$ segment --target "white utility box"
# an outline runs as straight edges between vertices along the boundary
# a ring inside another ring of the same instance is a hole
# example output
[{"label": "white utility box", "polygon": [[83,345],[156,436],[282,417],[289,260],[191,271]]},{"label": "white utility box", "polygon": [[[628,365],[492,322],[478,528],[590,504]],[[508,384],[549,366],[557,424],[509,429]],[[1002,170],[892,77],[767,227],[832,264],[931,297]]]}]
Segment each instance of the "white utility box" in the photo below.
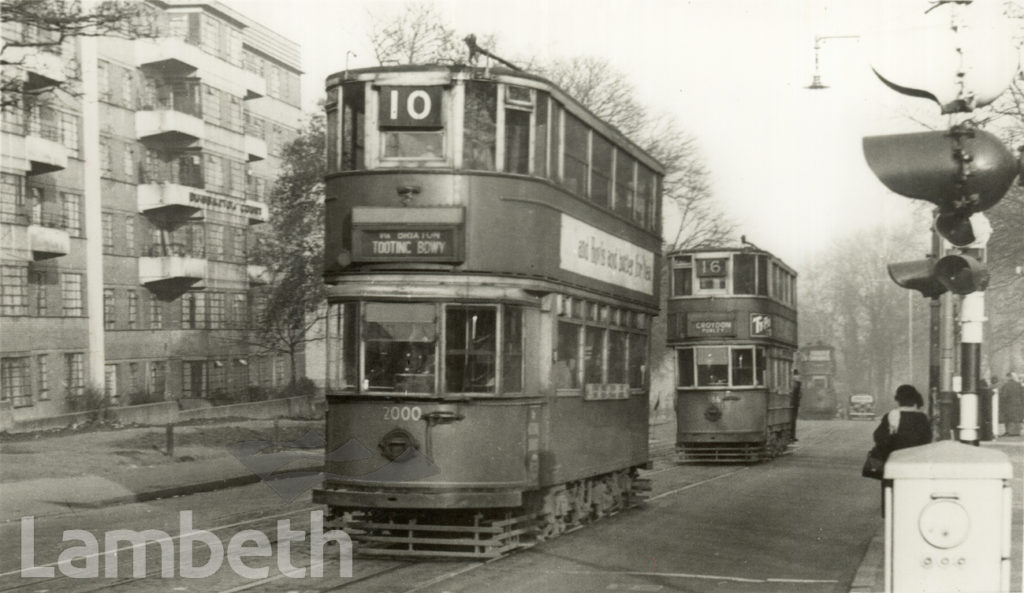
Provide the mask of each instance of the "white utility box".
[{"label": "white utility box", "polygon": [[1012,466],[1005,453],[951,441],[940,442],[899,450],[891,454],[885,466],[884,475],[886,481],[885,498],[885,573],[887,593],[992,593],[1009,591],[1011,535],[1011,490]]}]

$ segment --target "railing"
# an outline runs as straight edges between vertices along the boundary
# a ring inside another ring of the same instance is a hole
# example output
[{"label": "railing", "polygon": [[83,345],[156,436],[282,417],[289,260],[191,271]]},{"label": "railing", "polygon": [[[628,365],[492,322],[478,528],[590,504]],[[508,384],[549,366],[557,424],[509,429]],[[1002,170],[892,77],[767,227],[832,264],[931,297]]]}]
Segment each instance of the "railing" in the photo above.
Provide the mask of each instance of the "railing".
[{"label": "railing", "polygon": [[147,252],[150,257],[163,257],[168,256],[201,258],[205,257],[204,250],[200,248],[192,248],[180,243],[169,243],[167,244],[154,244],[150,246]]},{"label": "railing", "polygon": [[35,212],[30,215],[29,223],[49,228],[62,229],[67,229],[66,216],[60,212],[50,212],[45,211],[41,212]]},{"label": "railing", "polygon": [[201,189],[205,187],[204,179],[202,173],[182,173],[174,171],[160,171],[152,173],[143,169],[141,172],[143,183],[151,183],[155,184],[164,183],[168,183],[186,186]]},{"label": "railing", "polygon": [[30,118],[28,124],[28,134],[56,142],[61,142],[61,131],[59,123],[55,122],[45,122],[38,119]]}]

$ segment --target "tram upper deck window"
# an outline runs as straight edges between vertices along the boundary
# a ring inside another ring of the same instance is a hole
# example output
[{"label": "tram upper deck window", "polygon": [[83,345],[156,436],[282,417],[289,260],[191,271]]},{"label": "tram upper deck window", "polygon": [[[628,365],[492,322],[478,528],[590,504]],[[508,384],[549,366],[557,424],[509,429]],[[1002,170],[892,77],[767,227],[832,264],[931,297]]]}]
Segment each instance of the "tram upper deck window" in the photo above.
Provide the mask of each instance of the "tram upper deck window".
[{"label": "tram upper deck window", "polygon": [[634,221],[638,224],[648,229],[652,228],[654,200],[657,189],[657,182],[654,172],[642,165],[638,165],[637,180],[637,194],[635,198],[634,209]]},{"label": "tram upper deck window", "polygon": [[379,121],[383,159],[410,161],[436,161],[445,159],[445,136],[442,119],[444,94],[441,86],[411,87],[384,86],[379,88]]},{"label": "tram upper deck window", "polygon": [[505,92],[504,171],[513,173],[530,174],[531,121],[534,108],[534,90],[508,85]]},{"label": "tram upper deck window", "polygon": [[495,161],[497,122],[497,87],[493,83],[485,82],[467,81],[465,87],[463,160],[464,168],[491,171],[495,170]]},{"label": "tram upper deck window", "polygon": [[588,142],[589,130],[582,121],[565,111],[564,118],[564,132],[563,183],[568,190],[582,197],[587,197],[588,161]]},{"label": "tram upper deck window", "polygon": [[623,151],[619,149],[616,153],[615,166],[615,181],[614,204],[613,208],[616,213],[627,218],[631,218],[635,194],[635,159]]},{"label": "tram upper deck window", "polygon": [[492,307],[449,307],[446,313],[445,386],[449,392],[459,392],[494,393],[496,388],[497,324],[497,310]]},{"label": "tram upper deck window", "polygon": [[606,208],[610,206],[611,185],[612,177],[613,148],[610,142],[595,132],[592,136],[591,157],[590,198],[594,203]]},{"label": "tram upper deck window", "polygon": [[365,144],[365,85],[361,83],[349,83],[341,86],[342,99],[341,116],[341,171],[357,170],[365,168],[364,148]]},{"label": "tram upper deck window", "polygon": [[693,294],[692,263],[692,258],[689,256],[676,256],[672,262],[672,296],[688,296]]},{"label": "tram upper deck window", "polygon": [[435,392],[436,349],[435,308],[434,304],[414,303],[367,303],[365,307],[364,330],[366,373],[364,389],[406,392]]},{"label": "tram upper deck window", "polygon": [[756,257],[752,254],[738,253],[733,256],[733,294],[742,295],[751,295],[755,294],[756,286]]}]

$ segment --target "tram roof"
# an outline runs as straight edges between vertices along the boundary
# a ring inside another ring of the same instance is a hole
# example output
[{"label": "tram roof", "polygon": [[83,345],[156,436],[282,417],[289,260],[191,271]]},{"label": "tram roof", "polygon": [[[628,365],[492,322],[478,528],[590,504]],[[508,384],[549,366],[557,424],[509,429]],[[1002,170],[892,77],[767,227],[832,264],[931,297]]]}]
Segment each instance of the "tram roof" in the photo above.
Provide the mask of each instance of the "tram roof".
[{"label": "tram roof", "polygon": [[[466,80],[492,80],[496,82],[513,82],[520,85],[548,91],[573,112],[605,135],[626,146],[642,157],[645,164],[653,169],[660,175],[665,176],[664,165],[617,128],[595,114],[557,85],[544,77],[524,71],[503,67],[480,67],[467,64],[421,64],[417,65],[393,65],[344,70],[330,75],[325,79],[327,88],[346,82],[365,81],[378,81],[382,84],[388,84],[390,75],[414,73],[421,73],[425,84],[441,84],[459,79]],[[443,73],[445,77],[431,80],[430,73]]]}]

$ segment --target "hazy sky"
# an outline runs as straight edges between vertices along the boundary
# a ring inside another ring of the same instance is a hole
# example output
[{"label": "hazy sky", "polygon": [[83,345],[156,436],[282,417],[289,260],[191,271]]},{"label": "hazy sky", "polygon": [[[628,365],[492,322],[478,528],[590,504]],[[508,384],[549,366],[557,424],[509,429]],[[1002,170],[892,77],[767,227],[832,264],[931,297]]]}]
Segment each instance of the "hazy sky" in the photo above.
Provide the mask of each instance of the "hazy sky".
[{"label": "hazy sky", "polygon": [[[530,55],[548,58],[599,54],[629,74],[642,100],[654,110],[670,112],[696,140],[713,177],[713,190],[724,211],[738,223],[738,233],[798,266],[828,245],[832,238],[877,224],[904,225],[911,201],[889,193],[871,174],[860,151],[863,135],[924,130],[919,121],[935,126],[946,125],[931,101],[902,96],[884,86],[872,73],[861,38],[826,38],[819,55],[821,76],[828,90],[807,90],[814,70],[814,35],[857,35],[894,19],[897,8],[924,11],[926,0],[690,0],[438,0],[438,9],[450,19],[459,36],[497,34],[501,43],[495,52],[510,59]],[[400,10],[404,3],[378,0],[225,0],[228,4],[300,43],[305,72],[304,99],[310,109],[322,93],[324,77],[345,67],[376,66],[367,38],[369,14],[385,15]],[[671,238],[676,230],[667,222],[665,234]]]}]

